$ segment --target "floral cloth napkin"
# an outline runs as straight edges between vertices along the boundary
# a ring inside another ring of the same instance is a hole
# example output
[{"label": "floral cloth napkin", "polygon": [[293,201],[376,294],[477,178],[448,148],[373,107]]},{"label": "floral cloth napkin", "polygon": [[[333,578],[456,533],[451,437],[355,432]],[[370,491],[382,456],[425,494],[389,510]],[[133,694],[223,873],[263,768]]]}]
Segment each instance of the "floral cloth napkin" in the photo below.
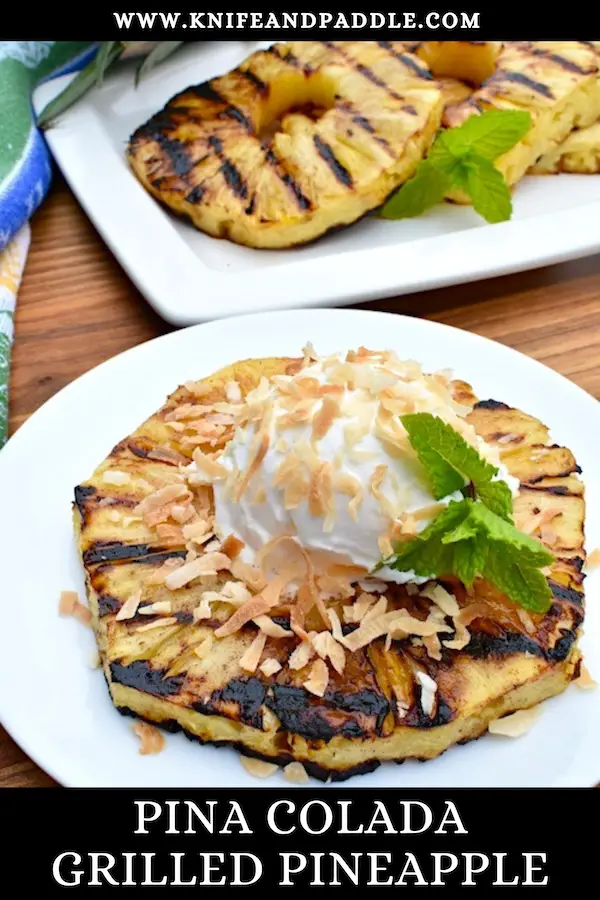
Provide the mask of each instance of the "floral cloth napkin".
[{"label": "floral cloth napkin", "polygon": [[13,332],[13,317],[17,290],[25,262],[29,240],[28,220],[44,198],[51,179],[50,157],[44,139],[36,127],[31,107],[31,93],[34,87],[46,80],[81,68],[95,51],[96,45],[86,42],[20,41],[0,41],[0,448],[6,438],[9,363]]}]

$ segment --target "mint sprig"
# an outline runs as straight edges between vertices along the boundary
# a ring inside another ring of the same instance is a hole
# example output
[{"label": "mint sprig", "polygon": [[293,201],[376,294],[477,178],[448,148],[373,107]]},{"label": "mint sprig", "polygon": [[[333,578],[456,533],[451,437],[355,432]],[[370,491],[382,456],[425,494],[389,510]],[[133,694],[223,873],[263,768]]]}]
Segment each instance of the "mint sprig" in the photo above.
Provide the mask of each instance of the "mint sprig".
[{"label": "mint sprig", "polygon": [[439,578],[455,575],[469,588],[477,577],[483,578],[503,592],[510,600],[528,610],[539,613],[547,612],[552,603],[552,593],[546,578],[540,570],[554,560],[554,556],[537,541],[519,531],[515,526],[498,516],[479,501],[466,498],[461,501],[454,501],[425,529],[413,539],[397,546],[394,556],[381,563],[399,571],[414,571],[417,576]]},{"label": "mint sprig", "polygon": [[452,188],[459,188],[468,195],[477,213],[490,223],[508,220],[512,214],[512,202],[509,188],[502,174],[494,167],[493,162],[517,144],[531,128],[532,120],[529,112],[516,110],[489,110],[470,117],[460,126],[441,131],[434,142],[426,159],[422,160],[413,176],[387,201],[380,214],[386,219],[398,219],[418,216],[442,200]]},{"label": "mint sprig", "polygon": [[402,416],[401,421],[407,432],[411,444],[425,470],[426,476],[435,499],[439,500],[459,490],[463,490],[470,484],[476,497],[501,518],[512,521],[512,493],[504,481],[493,480],[498,474],[498,468],[489,463],[450,426],[441,419],[429,413],[416,413]]},{"label": "mint sprig", "polygon": [[465,496],[463,500],[454,500],[416,537],[397,546],[394,555],[379,564],[403,571],[414,571],[417,576],[435,578],[454,575],[469,588],[477,577],[482,577],[495,586],[514,602],[531,611],[546,612],[552,603],[552,592],[541,569],[553,562],[554,557],[541,543],[518,530],[512,521],[513,505],[511,492],[506,482],[497,479],[499,469],[488,462],[447,423],[430,413],[416,413],[402,416],[401,420],[421,464],[434,497],[439,500],[461,490]]}]

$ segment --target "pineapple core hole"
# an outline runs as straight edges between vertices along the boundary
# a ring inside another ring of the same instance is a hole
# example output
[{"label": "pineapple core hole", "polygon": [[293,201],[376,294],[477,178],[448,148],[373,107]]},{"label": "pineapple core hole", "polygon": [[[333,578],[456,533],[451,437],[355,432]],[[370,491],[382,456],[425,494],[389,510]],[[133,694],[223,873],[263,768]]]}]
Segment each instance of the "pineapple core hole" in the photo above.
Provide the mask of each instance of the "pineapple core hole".
[{"label": "pineapple core hole", "polygon": [[268,96],[262,105],[258,130],[258,136],[264,142],[269,142],[277,132],[286,132],[293,122],[292,116],[300,116],[316,121],[336,104],[336,86],[332,78],[320,72],[316,72],[308,76],[301,72],[291,72],[284,77],[280,77],[273,82]]}]

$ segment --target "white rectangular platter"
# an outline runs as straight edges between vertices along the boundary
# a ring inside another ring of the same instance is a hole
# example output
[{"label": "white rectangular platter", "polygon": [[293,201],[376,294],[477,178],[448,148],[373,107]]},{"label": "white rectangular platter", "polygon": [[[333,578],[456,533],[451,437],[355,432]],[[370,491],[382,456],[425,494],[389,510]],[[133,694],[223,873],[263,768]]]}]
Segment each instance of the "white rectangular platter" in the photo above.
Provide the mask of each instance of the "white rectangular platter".
[{"label": "white rectangular platter", "polygon": [[[497,225],[488,225],[469,208],[441,204],[419,218],[392,222],[373,216],[309,246],[282,251],[254,250],[206,236],[162,208],[140,185],[129,168],[124,154],[129,135],[178,91],[229,70],[264,43],[233,41],[192,43],[152,72],[136,89],[133,66],[123,65],[63,116],[47,133],[49,145],[62,171],[94,225],[135,284],[160,315],[177,326],[261,310],[344,305],[490,277],[572,259],[600,251],[600,176],[569,175],[526,177],[515,190],[513,219]],[[67,84],[71,74],[41,86],[33,96],[37,112]]]}]

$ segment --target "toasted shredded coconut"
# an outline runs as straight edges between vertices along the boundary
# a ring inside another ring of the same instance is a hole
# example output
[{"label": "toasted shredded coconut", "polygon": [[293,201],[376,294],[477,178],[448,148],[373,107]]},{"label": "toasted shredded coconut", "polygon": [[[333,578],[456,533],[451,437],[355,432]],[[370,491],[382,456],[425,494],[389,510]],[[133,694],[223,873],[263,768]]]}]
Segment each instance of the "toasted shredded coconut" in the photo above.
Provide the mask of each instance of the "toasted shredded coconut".
[{"label": "toasted shredded coconut", "polygon": [[140,746],[139,751],[140,755],[149,755],[156,754],[164,750],[166,744],[164,734],[151,724],[141,721],[137,721],[132,726],[133,733],[140,739]]},{"label": "toasted shredded coconut", "polygon": [[306,641],[299,644],[290,656],[288,663],[288,667],[293,670],[299,670],[305,667],[312,658],[314,656],[315,650],[312,644]]},{"label": "toasted shredded coconut", "polygon": [[266,677],[270,677],[280,671],[282,667],[278,660],[274,658],[266,658],[260,666],[259,669]]},{"label": "toasted shredded coconut", "polygon": [[376,601],[374,596],[367,593],[362,593],[352,605],[343,607],[343,614],[345,623],[360,623]]},{"label": "toasted shredded coconut", "polygon": [[130,483],[131,479],[131,474],[115,469],[103,471],[102,479],[105,484],[120,486]]},{"label": "toasted shredded coconut", "polygon": [[166,559],[162,565],[154,572],[145,579],[145,584],[165,584],[165,578],[175,569],[179,569],[184,564],[182,559],[179,557],[173,557],[170,559]]},{"label": "toasted shredded coconut", "polygon": [[202,575],[217,574],[217,572],[230,569],[231,562],[228,557],[221,553],[209,553],[200,556],[193,560],[174,570],[166,576],[165,581],[166,587],[171,590],[176,590],[188,584],[196,578]]},{"label": "toasted shredded coconut", "polygon": [[72,591],[65,591],[61,593],[59,605],[59,614],[65,616],[70,616],[74,618],[81,624],[87,626],[91,626],[92,614],[88,607],[81,603],[76,592]]},{"label": "toasted shredded coconut", "polygon": [[168,614],[172,612],[172,605],[170,601],[159,601],[137,609],[140,615],[147,615]]},{"label": "toasted shredded coconut", "polygon": [[435,704],[435,699],[438,688],[437,683],[426,673],[420,670],[416,672],[416,678],[421,687],[421,695],[420,702],[424,713],[432,718]]},{"label": "toasted shredded coconut", "polygon": [[280,768],[275,764],[249,757],[240,754],[240,760],[242,765],[251,776],[259,778],[266,778],[271,776]]},{"label": "toasted shredded coconut", "polygon": [[257,617],[253,620],[258,627],[268,636],[274,638],[284,638],[293,636],[293,632],[282,627],[275,622],[268,615],[262,615]]},{"label": "toasted shredded coconut", "polygon": [[580,667],[580,672],[579,677],[572,682],[578,687],[585,690],[597,687],[597,682],[592,677],[586,666],[582,663]]},{"label": "toasted shredded coconut", "polygon": [[136,615],[141,599],[142,593],[141,589],[130,595],[121,607],[115,617],[117,621],[127,620],[132,618]]},{"label": "toasted shredded coconut", "polygon": [[306,783],[309,781],[309,777],[303,765],[299,762],[292,762],[285,766],[283,770],[283,775],[286,780],[292,783]]},{"label": "toasted shredded coconut", "polygon": [[60,595],[59,608],[59,614],[63,616],[72,616],[76,605],[80,601],[77,592],[68,590],[70,591],[62,591]]},{"label": "toasted shredded coconut", "polygon": [[251,598],[234,612],[232,616],[214,632],[219,639],[234,633],[246,623],[267,612],[277,605],[282,590],[285,585],[285,579],[275,578],[265,587],[261,593]]},{"label": "toasted shredded coconut", "polygon": [[387,590],[389,586],[386,582],[373,578],[366,578],[368,579],[359,580],[358,585],[362,591],[368,594],[374,594],[383,593]]},{"label": "toasted shredded coconut", "polygon": [[589,571],[599,566],[600,566],[600,547],[593,550],[588,556],[586,561],[585,568]]},{"label": "toasted shredded coconut", "polygon": [[327,688],[329,678],[329,674],[327,666],[323,659],[318,659],[312,664],[308,679],[303,682],[303,686],[311,693],[322,698]]},{"label": "toasted shredded coconut", "polygon": [[490,722],[488,731],[492,734],[515,738],[526,734],[531,728],[541,713],[541,706],[536,706],[532,708],[521,710]]},{"label": "toasted shredded coconut", "polygon": [[311,633],[311,643],[318,654],[323,660],[330,659],[333,667],[339,674],[343,673],[345,665],[345,655],[343,646],[338,643],[330,631],[324,631],[317,633]]},{"label": "toasted shredded coconut", "polygon": [[240,667],[246,671],[253,672],[256,670],[266,642],[267,636],[264,632],[259,632],[243,655],[240,660]]},{"label": "toasted shredded coconut", "polygon": [[190,494],[185,484],[173,483],[160,488],[147,496],[133,509],[134,514],[144,516],[152,511],[160,508]]},{"label": "toasted shredded coconut", "polygon": [[445,615],[452,617],[458,615],[460,610],[457,602],[454,596],[444,589],[440,584],[434,583],[430,583],[420,589],[420,595],[429,599],[439,607]]},{"label": "toasted shredded coconut", "polygon": [[[193,453],[193,462],[191,466],[186,467],[186,473],[188,476],[188,480],[199,475],[206,476],[205,482],[211,483],[216,480],[224,479],[227,475],[227,470],[219,463],[208,455],[204,453],[197,447]],[[191,483],[203,483],[192,480]]]}]

